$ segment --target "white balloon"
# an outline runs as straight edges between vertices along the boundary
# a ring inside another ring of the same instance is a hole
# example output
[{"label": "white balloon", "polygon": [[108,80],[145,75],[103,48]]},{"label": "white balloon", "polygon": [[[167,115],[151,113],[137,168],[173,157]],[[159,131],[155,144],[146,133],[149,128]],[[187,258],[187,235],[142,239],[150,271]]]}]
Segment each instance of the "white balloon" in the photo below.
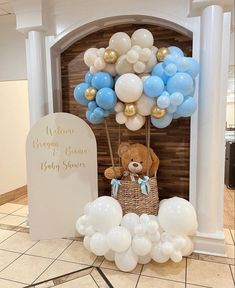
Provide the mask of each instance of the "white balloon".
[{"label": "white balloon", "polygon": [[115,252],[113,250],[109,250],[104,256],[106,260],[110,261],[114,261],[115,257]]},{"label": "white balloon", "polygon": [[131,233],[132,237],[135,233],[135,227],[140,223],[139,216],[135,213],[128,213],[124,215],[121,222],[121,226],[122,226],[128,229],[128,231]]},{"label": "white balloon", "polygon": [[156,55],[156,54],[158,50],[159,49],[155,46],[152,46],[150,49],[153,54]]},{"label": "white balloon", "polygon": [[158,232],[159,226],[157,222],[150,220],[150,221],[147,225],[147,233],[150,234],[154,234]]},{"label": "white balloon", "polygon": [[121,222],[122,216],[122,209],[118,201],[111,197],[107,196],[102,196],[93,201],[92,205],[89,211],[89,215],[91,223],[92,226],[93,224],[94,229],[101,232],[106,232],[111,228],[114,226],[118,226]]},{"label": "white balloon", "polygon": [[87,215],[89,214],[89,210],[92,204],[92,202],[89,202],[85,205],[84,210],[84,214]]},{"label": "white balloon", "polygon": [[164,242],[169,241],[170,243],[173,239],[172,235],[171,235],[167,232],[163,232],[161,235],[161,241]]},{"label": "white balloon", "polygon": [[132,131],[136,131],[140,129],[144,125],[145,121],[145,117],[142,116],[138,114],[137,114],[133,116],[128,118],[125,124],[128,129]]},{"label": "white balloon", "polygon": [[[143,116],[147,116],[151,114],[151,111],[154,105],[156,104],[154,99],[153,97],[149,97],[144,94],[142,94],[142,95],[138,100],[136,104],[137,109],[139,114]],[[150,76],[146,76],[144,77],[148,77]]]},{"label": "white balloon", "polygon": [[144,76],[141,76],[141,79],[144,84],[144,82],[145,80],[150,77],[150,75],[145,73],[140,74],[139,76],[144,74]]},{"label": "white balloon", "polygon": [[151,261],[151,257],[150,254],[148,254],[144,256],[138,256],[138,262],[139,264],[143,264],[143,265],[147,264]]},{"label": "white balloon", "polygon": [[179,251],[174,251],[171,255],[170,257],[173,262],[178,263],[182,260],[182,253]]},{"label": "white balloon", "polygon": [[88,226],[85,230],[85,235],[89,236],[93,236],[91,235],[95,234],[96,231],[95,231],[94,227],[90,225],[91,226]]},{"label": "white balloon", "polygon": [[153,68],[156,64],[157,63],[156,56],[153,54],[152,54],[146,64],[146,68],[144,72],[147,73],[151,72]]},{"label": "white balloon", "polygon": [[131,40],[128,34],[123,32],[118,32],[114,34],[113,34],[111,38],[110,39],[109,43],[109,47],[115,50],[120,55],[122,55],[126,53],[131,47]]},{"label": "white balloon", "polygon": [[175,236],[177,237],[174,237],[173,241],[173,245],[175,249],[176,250],[180,250],[184,248],[182,247],[185,247],[187,242],[186,242],[185,238],[180,236]]},{"label": "white balloon", "polygon": [[136,50],[132,49],[128,51],[126,55],[126,59],[129,63],[133,64],[137,62],[139,58],[139,54]]},{"label": "white balloon", "polygon": [[109,73],[112,77],[116,76],[117,74],[115,66],[115,64],[106,64],[104,68],[102,70]]},{"label": "white balloon", "polygon": [[139,256],[144,256],[150,253],[152,247],[152,243],[147,237],[143,236],[134,236],[133,240],[132,241],[132,249],[135,254]]},{"label": "white balloon", "polygon": [[89,251],[91,251],[90,246],[90,241],[91,237],[89,236],[85,236],[83,240],[84,247]]},{"label": "white balloon", "polygon": [[141,52],[140,51],[140,55],[139,60],[145,62],[147,62],[150,58],[152,54],[152,51],[148,48],[143,48]]},{"label": "white balloon", "polygon": [[191,235],[195,233],[197,226],[197,222],[196,213],[194,208],[191,203],[186,200],[182,198],[176,197],[168,199],[160,205],[158,216],[159,221],[162,228],[167,232],[173,235]]},{"label": "white balloon", "polygon": [[122,112],[118,112],[115,117],[116,122],[119,124],[125,124],[127,120],[127,116],[124,116],[126,115]]},{"label": "white balloon", "polygon": [[143,73],[145,71],[146,67],[146,65],[141,61],[137,61],[133,66],[134,71],[139,74],[139,73]]},{"label": "white balloon", "polygon": [[140,223],[145,224],[149,223],[150,222],[150,218],[149,218],[148,214],[144,213],[140,215]]},{"label": "white balloon", "polygon": [[143,84],[140,78],[136,75],[132,73],[127,73],[125,74],[120,76],[117,80],[115,86],[115,91],[119,99],[124,102],[129,103],[137,101],[141,96],[143,91]]},{"label": "white balloon", "polygon": [[137,226],[136,224],[134,231],[135,235],[140,236],[144,236],[147,231],[146,226],[147,225],[142,224],[138,224]]},{"label": "white balloon", "polygon": [[143,48],[151,48],[153,45],[154,40],[153,37],[152,33],[149,30],[145,29],[138,29],[133,33],[131,37],[131,41],[132,45],[138,45],[142,47]]},{"label": "white balloon", "polygon": [[126,58],[126,55],[123,55],[119,57],[115,65],[115,67],[117,74],[122,75],[128,73],[134,72],[133,67],[133,65],[128,62]]},{"label": "white balloon", "polygon": [[124,111],[124,109],[125,105],[121,102],[117,102],[117,103],[114,108],[115,112],[118,112],[116,113]]},{"label": "white balloon", "polygon": [[151,233],[153,234],[148,233],[148,238],[153,242],[159,242],[160,241],[160,237],[161,237],[159,232],[155,232],[157,233]]},{"label": "white balloon", "polygon": [[93,74],[97,73],[98,71],[94,66],[90,66],[90,67],[89,71]]},{"label": "white balloon", "polygon": [[130,247],[127,251],[120,253],[115,253],[115,263],[118,268],[122,271],[126,272],[130,272],[130,271],[134,270],[137,265],[138,261],[138,259],[137,254],[136,256]]},{"label": "white balloon", "polygon": [[185,246],[181,249],[182,255],[184,256],[188,256],[193,252],[193,248],[194,249],[192,240],[188,237],[186,236],[184,236],[184,238],[186,242]]},{"label": "white balloon", "polygon": [[104,233],[97,232],[91,237],[90,242],[90,249],[94,254],[98,256],[102,256],[108,252],[109,250],[109,248],[106,235],[102,234]]},{"label": "white balloon", "polygon": [[102,57],[103,57],[104,53],[106,49],[104,48],[99,48],[97,52],[97,56]]},{"label": "white balloon", "polygon": [[124,227],[120,226],[116,226],[116,227],[111,228],[107,234],[108,244],[109,242],[109,247],[114,251],[119,253],[125,251],[130,247],[131,243],[131,235],[129,231]]},{"label": "white balloon", "polygon": [[77,226],[76,227],[77,232],[81,235],[85,235],[86,229],[87,228],[83,225],[81,224]]},{"label": "white balloon", "polygon": [[142,50],[142,49],[139,45],[135,45],[133,46],[132,46],[131,50],[133,50],[137,52],[139,55],[140,53]]},{"label": "white balloon", "polygon": [[95,69],[100,70],[104,69],[106,65],[106,64],[103,59],[104,58],[98,57],[97,57],[94,62],[94,65]]},{"label": "white balloon", "polygon": [[167,242],[162,243],[161,248],[162,253],[165,255],[170,255],[174,252],[174,248],[172,243],[167,241]]},{"label": "white balloon", "polygon": [[85,51],[84,56],[84,60],[85,64],[89,67],[94,65],[94,61],[95,61],[97,57],[97,53],[98,49],[96,48],[89,48],[89,49]]},{"label": "white balloon", "polygon": [[157,245],[154,245],[151,251],[151,256],[153,260],[159,263],[163,263],[168,261],[169,260],[169,256],[162,253],[161,246],[160,244],[155,244]]}]

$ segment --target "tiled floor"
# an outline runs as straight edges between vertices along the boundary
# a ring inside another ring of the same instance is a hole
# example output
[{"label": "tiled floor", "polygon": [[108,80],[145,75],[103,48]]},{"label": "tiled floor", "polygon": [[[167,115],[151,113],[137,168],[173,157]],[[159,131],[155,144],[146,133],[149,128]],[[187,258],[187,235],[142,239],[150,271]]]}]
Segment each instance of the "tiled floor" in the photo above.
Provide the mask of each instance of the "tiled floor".
[{"label": "tiled floor", "polygon": [[163,264],[159,264],[152,262],[146,265],[138,265],[132,273],[125,273],[118,271],[113,263],[96,256],[88,252],[83,246],[81,240],[62,239],[47,241],[32,241],[29,236],[27,222],[27,216],[28,210],[27,206],[19,203],[26,203],[24,200],[17,203],[8,203],[0,206],[0,288],[19,288],[32,284],[34,285],[29,287],[42,288],[52,287],[65,288],[94,288],[92,287],[139,288],[155,287],[164,288],[198,288],[202,287],[225,288],[234,287],[234,248],[235,238],[233,229],[225,229],[226,242],[228,254],[227,258],[196,254],[191,255],[190,257],[184,258],[182,262],[177,264],[170,261]]}]

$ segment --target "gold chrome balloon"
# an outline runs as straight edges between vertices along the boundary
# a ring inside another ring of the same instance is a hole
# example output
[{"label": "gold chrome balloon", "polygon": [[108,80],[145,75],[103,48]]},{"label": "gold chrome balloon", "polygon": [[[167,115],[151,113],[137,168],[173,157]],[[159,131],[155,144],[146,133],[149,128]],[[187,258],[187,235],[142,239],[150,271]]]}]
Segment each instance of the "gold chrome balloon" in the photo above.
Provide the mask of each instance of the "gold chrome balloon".
[{"label": "gold chrome balloon", "polygon": [[152,116],[157,119],[159,119],[165,116],[166,114],[166,109],[162,109],[156,106],[154,106],[151,111],[151,116]]},{"label": "gold chrome balloon", "polygon": [[159,61],[163,61],[166,55],[167,57],[168,53],[169,55],[170,53],[169,49],[165,47],[160,47],[162,48],[159,48],[156,54],[157,60]]},{"label": "gold chrome balloon", "polygon": [[104,53],[104,54],[103,58],[106,63],[108,64],[112,64],[116,63],[116,62],[118,58],[118,53],[113,49],[107,48]]},{"label": "gold chrome balloon", "polygon": [[127,116],[130,117],[135,115],[137,112],[137,108],[135,104],[133,103],[129,103],[125,105],[124,113],[126,117]]},{"label": "gold chrome balloon", "polygon": [[94,100],[96,96],[97,91],[94,87],[90,87],[86,89],[85,92],[85,98],[90,101]]}]

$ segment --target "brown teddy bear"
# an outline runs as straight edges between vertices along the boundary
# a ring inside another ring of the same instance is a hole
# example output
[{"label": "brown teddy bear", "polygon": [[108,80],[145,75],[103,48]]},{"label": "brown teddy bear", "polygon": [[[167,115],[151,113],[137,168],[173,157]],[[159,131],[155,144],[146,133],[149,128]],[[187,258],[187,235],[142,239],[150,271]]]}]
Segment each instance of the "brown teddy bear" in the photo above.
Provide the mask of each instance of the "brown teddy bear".
[{"label": "brown teddy bear", "polygon": [[136,143],[138,144],[120,143],[118,150],[118,154],[121,159],[122,167],[115,167],[115,173],[112,167],[107,168],[104,173],[105,177],[108,179],[118,178],[123,180],[134,181],[147,175],[147,171],[149,168],[149,177],[153,177],[158,169],[159,165],[159,159],[150,147],[148,162],[147,159],[148,151],[147,147],[141,144]]}]

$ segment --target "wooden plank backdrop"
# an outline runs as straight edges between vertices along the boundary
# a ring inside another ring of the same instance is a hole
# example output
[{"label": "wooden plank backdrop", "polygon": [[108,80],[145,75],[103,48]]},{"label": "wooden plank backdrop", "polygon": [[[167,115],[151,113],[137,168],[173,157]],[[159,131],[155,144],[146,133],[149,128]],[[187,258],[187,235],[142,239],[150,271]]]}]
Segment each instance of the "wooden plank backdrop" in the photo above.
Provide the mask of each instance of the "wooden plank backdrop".
[{"label": "wooden plank backdrop", "polygon": [[[130,36],[136,29],[143,28],[149,29],[153,33],[155,41],[154,45],[158,47],[167,46],[177,46],[181,48],[187,56],[191,56],[192,46],[192,39],[167,28],[153,25],[147,25],[127,24],[103,29],[91,34],[76,42],[61,54],[61,69],[62,85],[63,111],[74,114],[86,120],[85,114],[86,108],[76,103],[73,96],[73,90],[77,84],[84,81],[84,74],[88,71],[88,67],[84,64],[83,59],[84,52],[91,47],[95,47],[99,48],[108,46],[108,42],[112,34],[121,31],[127,32]],[[189,165],[190,143],[190,118],[182,118],[173,121],[171,125],[164,129],[158,129],[152,126],[151,129],[151,146],[159,157],[160,161],[160,167],[158,173],[159,194],[161,199],[176,196],[184,197],[185,199],[189,199]],[[109,180],[105,179],[103,175],[105,168],[111,166],[111,162],[105,132],[104,125],[91,125],[97,140],[98,150],[98,174],[99,195],[110,195],[110,185]],[[127,141],[131,143],[141,143],[145,144],[145,127],[136,132],[132,132],[126,129],[125,126],[119,126],[115,121],[114,114],[108,118],[108,123],[112,145],[115,156],[115,162],[118,166],[119,160],[116,153],[118,146],[119,131],[121,135],[121,141]]]}]

